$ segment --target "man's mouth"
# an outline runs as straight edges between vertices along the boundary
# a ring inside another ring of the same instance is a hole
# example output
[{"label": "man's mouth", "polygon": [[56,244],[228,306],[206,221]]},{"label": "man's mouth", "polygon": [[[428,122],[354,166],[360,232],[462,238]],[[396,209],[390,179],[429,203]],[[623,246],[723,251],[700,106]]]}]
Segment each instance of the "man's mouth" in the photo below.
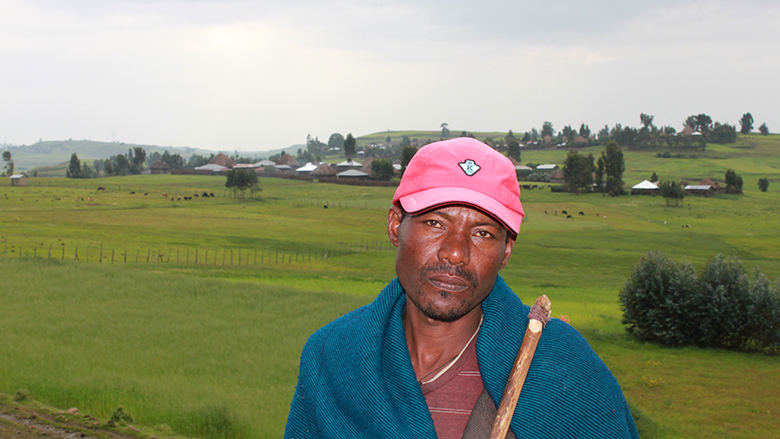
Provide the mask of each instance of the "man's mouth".
[{"label": "man's mouth", "polygon": [[428,282],[438,289],[441,290],[453,293],[457,293],[465,290],[469,287],[469,283],[462,278],[455,276],[450,276],[441,274],[437,274],[428,278]]}]

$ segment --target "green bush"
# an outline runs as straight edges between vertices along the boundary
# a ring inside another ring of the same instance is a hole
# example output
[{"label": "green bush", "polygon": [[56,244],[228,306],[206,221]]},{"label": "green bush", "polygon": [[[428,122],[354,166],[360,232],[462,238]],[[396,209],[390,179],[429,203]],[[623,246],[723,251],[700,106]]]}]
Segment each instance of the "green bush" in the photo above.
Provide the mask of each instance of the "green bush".
[{"label": "green bush", "polygon": [[678,263],[667,257],[662,252],[650,251],[640,259],[627,283],[620,294],[621,307],[624,312],[622,322],[628,326],[626,330],[642,340],[655,341],[670,345],[694,344],[698,333],[697,322],[701,307],[698,291],[699,286],[695,271],[691,264],[686,262]]},{"label": "green bush", "polygon": [[659,251],[650,251],[640,259],[619,296],[623,313],[622,321],[629,333],[642,340],[657,342],[668,345],[691,345],[749,351],[759,351],[772,354],[780,354],[780,293],[758,270],[751,281],[745,271],[743,264],[735,257],[725,257],[719,254],[710,260],[699,278],[688,262],[677,263]]}]

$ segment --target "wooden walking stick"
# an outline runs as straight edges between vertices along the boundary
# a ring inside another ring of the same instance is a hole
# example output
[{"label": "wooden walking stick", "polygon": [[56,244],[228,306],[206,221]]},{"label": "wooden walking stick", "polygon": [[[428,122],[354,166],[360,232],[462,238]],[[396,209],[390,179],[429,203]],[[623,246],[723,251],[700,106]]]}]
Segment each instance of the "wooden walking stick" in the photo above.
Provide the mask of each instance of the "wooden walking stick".
[{"label": "wooden walking stick", "polygon": [[536,301],[529,314],[529,323],[521,346],[512,369],[499,407],[493,422],[490,439],[505,439],[508,430],[525,380],[544,327],[549,319],[551,302],[546,295],[541,295]]}]

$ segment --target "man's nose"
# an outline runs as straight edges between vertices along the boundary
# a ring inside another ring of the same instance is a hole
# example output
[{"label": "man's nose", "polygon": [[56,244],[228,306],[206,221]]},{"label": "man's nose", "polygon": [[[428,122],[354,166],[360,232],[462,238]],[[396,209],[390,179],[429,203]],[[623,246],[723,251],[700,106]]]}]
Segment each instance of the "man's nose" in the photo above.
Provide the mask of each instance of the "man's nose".
[{"label": "man's nose", "polygon": [[445,260],[452,265],[467,265],[469,261],[469,256],[470,256],[468,236],[464,236],[464,233],[451,232],[446,234],[442,241],[438,253],[439,260]]}]

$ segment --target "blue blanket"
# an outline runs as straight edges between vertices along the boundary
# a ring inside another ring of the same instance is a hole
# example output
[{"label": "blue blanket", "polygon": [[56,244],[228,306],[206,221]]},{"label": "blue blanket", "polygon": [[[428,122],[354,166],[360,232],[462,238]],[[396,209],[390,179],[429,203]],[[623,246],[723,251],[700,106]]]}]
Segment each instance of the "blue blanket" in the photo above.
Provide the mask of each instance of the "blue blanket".
[{"label": "blue blanket", "polygon": [[[402,322],[406,298],[397,278],[389,284],[373,302],[338,319],[316,332],[307,342],[302,354],[299,379],[287,423],[285,438],[436,438],[436,433],[424,398],[412,367]],[[613,376],[578,332],[560,320],[552,319],[543,331],[510,427],[518,438],[639,438],[621,389]],[[484,319],[477,341],[477,354],[483,383],[494,402],[498,405],[527,326],[529,310],[499,276],[492,292],[482,304]]]}]

